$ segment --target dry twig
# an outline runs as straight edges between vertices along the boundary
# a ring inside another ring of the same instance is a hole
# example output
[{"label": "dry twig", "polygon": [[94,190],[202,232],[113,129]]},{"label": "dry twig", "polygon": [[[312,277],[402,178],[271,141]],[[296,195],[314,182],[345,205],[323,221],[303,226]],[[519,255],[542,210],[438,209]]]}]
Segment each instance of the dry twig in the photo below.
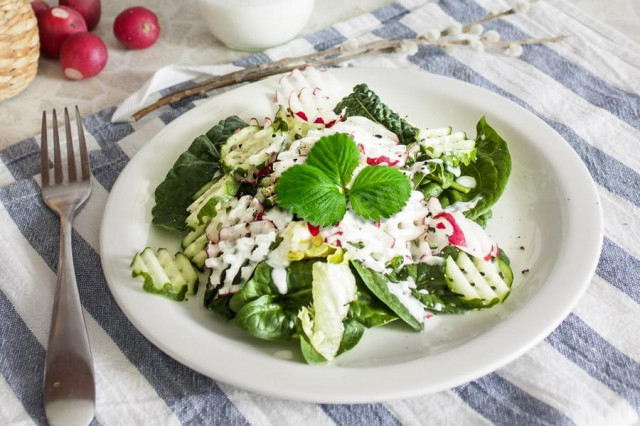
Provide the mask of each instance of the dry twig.
[{"label": "dry twig", "polygon": [[335,65],[367,55],[396,52],[408,44],[423,45],[431,45],[440,47],[467,46],[477,46],[479,42],[484,46],[491,46],[503,49],[508,52],[513,52],[514,46],[519,46],[529,44],[537,44],[558,42],[563,40],[568,36],[560,36],[548,38],[530,38],[508,41],[501,41],[497,38],[486,37],[481,39],[441,38],[440,36],[467,34],[474,28],[481,28],[482,24],[517,13],[517,7],[495,13],[491,13],[473,22],[458,27],[456,32],[438,32],[434,38],[433,33],[412,38],[397,40],[378,40],[348,49],[345,44],[324,51],[314,52],[300,57],[286,58],[254,66],[223,75],[213,77],[200,83],[164,96],[155,102],[141,109],[132,115],[133,120],[137,121],[151,112],[164,106],[192,96],[205,93],[220,88],[240,83],[257,81],[267,77],[288,72],[300,67],[311,66],[318,67]]}]

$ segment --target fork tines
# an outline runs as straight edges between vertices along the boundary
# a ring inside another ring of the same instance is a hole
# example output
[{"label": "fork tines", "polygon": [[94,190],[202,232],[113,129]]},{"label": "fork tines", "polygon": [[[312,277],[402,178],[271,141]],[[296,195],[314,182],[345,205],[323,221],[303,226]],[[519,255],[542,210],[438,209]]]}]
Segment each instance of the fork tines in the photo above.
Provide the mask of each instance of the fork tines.
[{"label": "fork tines", "polygon": [[[74,182],[79,181],[77,174],[74,147],[68,110],[65,106],[64,111],[64,121],[65,127],[68,173],[68,182]],[[55,184],[59,184],[63,182],[63,176],[62,161],[59,137],[57,114],[55,108],[52,112],[54,177]],[[84,132],[78,107],[75,105],[75,114],[79,147],[80,151],[81,169],[81,181],[87,181],[90,177],[89,163]],[[46,111],[43,111],[42,118],[41,143],[41,150],[40,154],[41,162],[41,179],[43,187],[49,185],[49,160],[47,130],[47,120]]]}]

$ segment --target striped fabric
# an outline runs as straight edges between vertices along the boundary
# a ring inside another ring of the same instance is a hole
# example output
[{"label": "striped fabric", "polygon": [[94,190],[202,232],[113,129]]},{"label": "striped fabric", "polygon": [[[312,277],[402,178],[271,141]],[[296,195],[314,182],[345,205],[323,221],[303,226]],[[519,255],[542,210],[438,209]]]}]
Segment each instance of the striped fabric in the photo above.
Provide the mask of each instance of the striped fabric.
[{"label": "striped fabric", "polygon": [[[538,2],[529,13],[487,24],[506,39],[571,34],[570,38],[559,44],[528,46],[520,58],[461,49],[448,53],[438,48],[422,47],[412,56],[393,55],[362,58],[350,66],[398,67],[445,75],[489,89],[529,109],[562,135],[582,158],[597,185],[605,217],[605,240],[597,271],[584,297],[565,321],[542,342],[514,362],[475,381],[444,392],[410,399],[358,405],[324,405],[286,401],[247,392],[207,378],[174,361],[149,342],[130,324],[111,296],[101,270],[98,235],[102,211],[115,179],[142,144],[175,118],[204,100],[204,96],[175,104],[138,123],[111,123],[114,106],[83,119],[89,135],[91,165],[95,178],[93,195],[76,220],[73,238],[78,279],[93,349],[97,381],[97,411],[94,424],[117,425],[130,424],[313,425],[480,424],[547,424],[624,425],[639,424],[640,408],[640,220],[640,138],[640,47],[561,0]],[[57,217],[42,204],[39,187],[39,135],[13,144],[0,152],[0,253],[0,424],[46,424],[41,400],[44,357],[54,291],[58,242]],[[436,3],[413,0],[403,0],[261,54],[252,55],[232,65],[240,67],[333,46],[355,36],[363,41],[414,36],[433,28],[442,28],[454,20],[465,23],[477,19],[495,7],[508,4],[497,0],[443,0]]]}]

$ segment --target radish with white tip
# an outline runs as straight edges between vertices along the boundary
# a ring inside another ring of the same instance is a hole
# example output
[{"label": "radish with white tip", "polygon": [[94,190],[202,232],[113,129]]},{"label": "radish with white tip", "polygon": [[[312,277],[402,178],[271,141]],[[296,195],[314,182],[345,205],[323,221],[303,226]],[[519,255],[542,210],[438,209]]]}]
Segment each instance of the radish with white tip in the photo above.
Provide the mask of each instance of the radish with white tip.
[{"label": "radish with white tip", "polygon": [[98,36],[85,32],[75,34],[67,38],[63,44],[60,51],[60,62],[65,76],[70,79],[75,80],[82,80],[97,75],[105,67],[108,57],[108,53],[105,43]]},{"label": "radish with white tip", "polygon": [[87,32],[88,30],[86,23],[83,17],[75,10],[65,6],[55,6],[43,12],[38,15],[38,22],[40,39],[41,51],[46,56],[57,58],[59,55],[60,49],[63,43],[70,35],[81,32]]}]

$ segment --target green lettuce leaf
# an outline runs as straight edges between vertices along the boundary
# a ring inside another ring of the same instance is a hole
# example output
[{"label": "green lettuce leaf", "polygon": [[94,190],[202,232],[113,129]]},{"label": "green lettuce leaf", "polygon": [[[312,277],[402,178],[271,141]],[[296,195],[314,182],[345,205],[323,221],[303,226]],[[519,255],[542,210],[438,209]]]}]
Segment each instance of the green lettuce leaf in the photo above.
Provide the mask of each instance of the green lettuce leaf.
[{"label": "green lettuce leaf", "polygon": [[[350,318],[346,318],[343,323],[345,330],[338,350],[335,356],[337,356],[351,349],[357,345],[364,334],[365,328],[360,322]],[[300,349],[304,359],[307,363],[312,365],[317,364],[323,364],[329,361],[313,347],[305,333],[300,331],[299,337],[300,343]]]},{"label": "green lettuce leaf", "polygon": [[350,329],[347,341],[343,340],[345,329],[344,321],[348,314],[350,302],[356,299],[356,280],[347,263],[335,264],[322,262],[318,262],[313,265],[312,273],[313,277],[312,293],[313,297],[313,304],[309,307],[303,306],[298,314],[302,326],[302,330],[312,345],[325,359],[330,360],[336,356],[341,346],[349,348],[357,342],[362,334],[357,331],[363,325],[349,324]]},{"label": "green lettuce leaf", "polygon": [[235,312],[232,311],[229,306],[231,298],[231,296],[227,295],[223,296],[219,295],[218,289],[213,287],[208,281],[206,287],[204,297],[204,305],[206,309],[219,315],[226,319],[231,319],[235,316]]}]

